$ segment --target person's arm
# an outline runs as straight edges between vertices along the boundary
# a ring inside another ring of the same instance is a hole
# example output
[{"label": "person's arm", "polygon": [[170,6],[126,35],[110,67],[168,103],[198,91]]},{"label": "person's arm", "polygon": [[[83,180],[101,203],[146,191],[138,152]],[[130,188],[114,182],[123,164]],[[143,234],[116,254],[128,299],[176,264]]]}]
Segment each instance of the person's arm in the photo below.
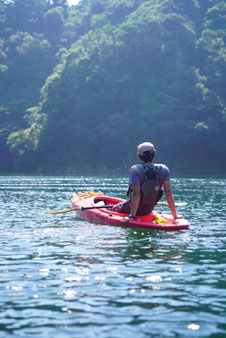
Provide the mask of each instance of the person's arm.
[{"label": "person's arm", "polygon": [[131,201],[131,209],[130,213],[135,217],[139,206],[140,198],[140,186],[132,186]]},{"label": "person's arm", "polygon": [[177,217],[174,201],[174,199],[170,184],[170,181],[169,180],[164,182],[164,187],[166,198],[170,208],[172,214],[174,219],[178,218]]},{"label": "person's arm", "polygon": [[[131,195],[131,207],[130,214],[132,214],[134,218],[135,217],[139,206],[140,198],[140,185],[138,186],[132,186],[131,189],[132,190]],[[130,219],[129,217],[125,217],[122,219],[122,223],[127,223]]]}]

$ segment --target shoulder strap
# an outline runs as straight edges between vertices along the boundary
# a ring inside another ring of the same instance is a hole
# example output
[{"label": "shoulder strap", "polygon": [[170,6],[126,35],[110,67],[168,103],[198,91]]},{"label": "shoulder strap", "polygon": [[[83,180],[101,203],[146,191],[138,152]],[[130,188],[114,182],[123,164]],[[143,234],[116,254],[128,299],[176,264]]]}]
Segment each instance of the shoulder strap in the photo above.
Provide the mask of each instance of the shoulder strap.
[{"label": "shoulder strap", "polygon": [[155,165],[153,163],[153,168],[151,168],[147,165],[146,164],[142,164],[140,165],[142,169],[144,172],[146,180],[151,178],[150,176],[153,174],[155,174],[156,176],[155,178],[157,178],[157,175],[159,170],[159,168]]}]

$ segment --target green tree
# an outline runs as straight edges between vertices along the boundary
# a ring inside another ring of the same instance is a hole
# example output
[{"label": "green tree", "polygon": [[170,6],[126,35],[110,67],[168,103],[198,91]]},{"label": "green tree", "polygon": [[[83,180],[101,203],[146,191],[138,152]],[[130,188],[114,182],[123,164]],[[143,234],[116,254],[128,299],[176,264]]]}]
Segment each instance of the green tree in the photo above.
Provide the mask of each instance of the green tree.
[{"label": "green tree", "polygon": [[[224,85],[225,81],[225,31],[224,17],[225,5],[223,1],[144,0],[82,0],[78,6],[68,7],[65,1],[46,1],[42,0],[26,1],[15,0],[10,3],[4,2],[0,8],[0,25],[4,28],[0,34],[0,89],[5,91],[0,98],[5,124],[3,143],[8,142],[4,149],[10,148],[15,168],[21,168],[24,164],[28,170],[41,169],[50,171],[72,168],[77,171],[103,172],[127,172],[130,164],[137,159],[133,152],[137,143],[147,140],[154,141],[161,155],[158,160],[168,163],[173,172],[189,174],[196,173],[225,173],[226,159],[225,149],[226,139],[225,126],[226,122]],[[23,9],[21,16],[23,22],[15,15]],[[210,163],[210,153],[214,164]]]}]

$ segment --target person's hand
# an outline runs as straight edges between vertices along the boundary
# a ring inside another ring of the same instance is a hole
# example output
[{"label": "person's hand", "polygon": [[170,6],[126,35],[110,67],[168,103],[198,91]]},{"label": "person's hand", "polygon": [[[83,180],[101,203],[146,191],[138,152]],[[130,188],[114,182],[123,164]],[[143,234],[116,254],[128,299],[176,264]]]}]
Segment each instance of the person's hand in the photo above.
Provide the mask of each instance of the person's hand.
[{"label": "person's hand", "polygon": [[181,215],[175,215],[177,216],[173,217],[173,219],[172,223],[175,224],[177,223],[177,219],[180,219],[184,217]]},{"label": "person's hand", "polygon": [[125,224],[130,220],[134,220],[135,218],[131,212],[129,215],[130,216],[124,217],[122,218],[121,222]]},{"label": "person's hand", "polygon": [[174,218],[174,220],[183,218],[183,216],[181,215],[176,215]]},{"label": "person's hand", "polygon": [[130,219],[128,218],[130,217],[124,217],[121,219],[121,223],[126,224],[127,224]]}]

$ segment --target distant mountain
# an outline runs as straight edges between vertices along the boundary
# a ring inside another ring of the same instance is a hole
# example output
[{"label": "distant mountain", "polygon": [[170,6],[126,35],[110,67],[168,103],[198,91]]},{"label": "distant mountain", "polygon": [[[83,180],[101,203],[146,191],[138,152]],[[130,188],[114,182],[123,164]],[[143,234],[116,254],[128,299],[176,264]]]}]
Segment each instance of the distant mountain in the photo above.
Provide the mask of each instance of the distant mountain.
[{"label": "distant mountain", "polygon": [[226,162],[225,57],[225,17],[226,5],[224,1],[200,0],[81,0],[77,6],[68,6],[67,1],[14,0],[10,2],[4,1],[0,6],[0,156],[5,159],[0,164],[0,172],[59,172],[82,173],[127,173],[131,164],[137,161],[136,154],[137,143],[150,140],[158,148],[156,161],[166,163],[175,175],[221,175],[226,173]]}]

